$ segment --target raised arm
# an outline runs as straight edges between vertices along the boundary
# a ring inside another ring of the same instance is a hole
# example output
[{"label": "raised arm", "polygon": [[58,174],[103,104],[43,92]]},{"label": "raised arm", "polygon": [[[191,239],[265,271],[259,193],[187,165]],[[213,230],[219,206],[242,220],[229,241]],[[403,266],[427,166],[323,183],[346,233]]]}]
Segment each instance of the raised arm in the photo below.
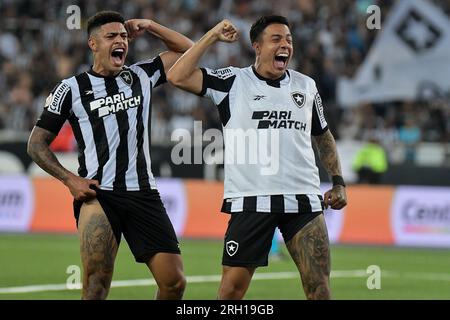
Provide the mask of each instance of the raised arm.
[{"label": "raised arm", "polygon": [[332,177],[333,188],[325,193],[324,201],[327,208],[329,204],[332,209],[342,209],[347,203],[347,199],[344,181],[342,177],[342,173],[338,155],[335,140],[330,130],[326,130],[322,135],[313,136],[318,151],[319,157],[328,174]]},{"label": "raised arm", "polygon": [[223,20],[210,30],[184,54],[176,62],[167,74],[167,80],[172,84],[184,90],[197,94],[201,93],[203,80],[203,75],[198,65],[199,61],[208,48],[217,41],[230,42],[235,42],[238,38],[238,34],[237,30],[231,22],[227,20]]},{"label": "raised arm", "polygon": [[85,200],[89,198],[95,197],[96,193],[94,190],[90,189],[90,185],[98,186],[98,181],[82,178],[75,175],[61,165],[54,154],[49,147],[52,141],[55,139],[56,135],[45,129],[38,127],[34,127],[29,139],[27,147],[27,152],[36,164],[49,174],[61,181],[68,187],[75,199],[80,200]]},{"label": "raised arm", "polygon": [[162,40],[169,50],[160,54],[162,60],[166,71],[170,69],[177,59],[193,45],[193,42],[187,37],[152,20],[144,19],[133,19],[126,21],[125,26],[131,41],[145,32],[148,32]]}]

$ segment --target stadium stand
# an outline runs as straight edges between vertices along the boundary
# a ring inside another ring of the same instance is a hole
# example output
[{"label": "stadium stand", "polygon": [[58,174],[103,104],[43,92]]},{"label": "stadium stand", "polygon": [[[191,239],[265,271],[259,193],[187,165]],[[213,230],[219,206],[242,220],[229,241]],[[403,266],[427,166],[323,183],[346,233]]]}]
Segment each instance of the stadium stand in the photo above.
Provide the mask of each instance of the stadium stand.
[{"label": "stadium stand", "polygon": [[[90,54],[86,44],[85,24],[87,17],[99,10],[108,9],[120,11],[127,17],[138,17],[154,19],[172,27],[195,40],[223,17],[230,18],[243,32],[238,46],[219,45],[210,50],[203,63],[211,67],[228,65],[245,66],[251,63],[252,51],[247,34],[254,17],[275,12],[288,16],[294,33],[295,55],[290,67],[299,70],[315,79],[325,105],[328,122],[337,139],[345,146],[345,141],[367,141],[371,135],[377,135],[388,152],[390,162],[402,163],[411,159],[416,165],[448,166],[450,162],[450,96],[429,98],[425,101],[397,101],[385,103],[366,103],[349,109],[337,103],[337,83],[340,76],[353,77],[363,62],[380,31],[366,29],[367,6],[372,3],[380,5],[383,23],[396,1],[375,1],[351,0],[339,1],[311,0],[283,1],[269,0],[264,2],[245,0],[230,1],[226,0],[126,1],[122,0],[108,1],[108,8],[100,1],[76,1],[54,0],[43,2],[20,0],[0,2],[0,14],[2,18],[0,29],[0,98],[0,130],[23,135],[31,130],[49,92],[60,79],[87,69],[90,64]],[[152,145],[171,146],[171,132],[178,127],[193,131],[193,120],[202,120],[204,130],[211,128],[221,128],[216,110],[207,100],[186,94],[170,86],[157,90],[153,105],[152,132]],[[161,49],[161,42],[148,36],[145,40],[138,39],[131,44],[127,63],[152,56]],[[67,5],[76,4],[81,8],[81,30],[69,30],[66,25]],[[446,1],[430,1],[448,17],[450,12],[450,3]],[[73,145],[59,145],[59,150],[73,150]],[[72,143],[72,139],[65,139],[66,143]]]}]

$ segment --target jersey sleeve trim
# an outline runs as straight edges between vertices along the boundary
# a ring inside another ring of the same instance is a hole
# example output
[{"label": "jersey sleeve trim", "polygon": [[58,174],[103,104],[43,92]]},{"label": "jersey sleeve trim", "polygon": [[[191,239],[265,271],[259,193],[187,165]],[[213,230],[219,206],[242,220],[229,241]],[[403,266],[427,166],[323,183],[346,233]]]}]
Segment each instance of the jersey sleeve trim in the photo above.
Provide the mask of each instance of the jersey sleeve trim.
[{"label": "jersey sleeve trim", "polygon": [[64,124],[66,120],[64,117],[48,111],[44,110],[41,115],[37,121],[36,126],[42,128],[51,132],[57,135]]},{"label": "jersey sleeve trim", "polygon": [[200,68],[201,71],[203,75],[202,86],[201,92],[197,95],[202,96],[204,96],[206,93],[207,89],[207,85],[206,81],[207,77],[207,72],[205,68]]},{"label": "jersey sleeve trim", "polygon": [[58,84],[51,92],[47,98],[45,102],[44,109],[41,114],[36,123],[36,126],[40,127],[49,131],[57,135],[65,122],[69,117],[71,112],[72,106],[72,92],[71,88],[69,84],[63,81]]},{"label": "jersey sleeve trim", "polygon": [[318,92],[315,95],[313,105],[312,115],[312,119],[311,134],[314,136],[322,135],[324,133],[328,130],[328,126],[327,122],[325,118],[322,102],[321,98]]},{"label": "jersey sleeve trim", "polygon": [[132,66],[137,66],[144,70],[147,75],[150,79],[153,85],[153,87],[156,87],[167,82],[163,62],[160,56],[157,56],[152,59],[136,63]]},{"label": "jersey sleeve trim", "polygon": [[207,95],[207,89],[211,89],[216,91],[228,93],[231,89],[236,78],[236,75],[231,68],[226,68],[215,70],[205,68],[201,68],[203,75],[203,81],[201,95]]},{"label": "jersey sleeve trim", "polygon": [[154,86],[155,87],[156,87],[167,82],[166,75],[163,62],[160,56],[157,56],[154,62],[156,63],[157,67],[160,72],[160,76],[158,80],[156,82]]},{"label": "jersey sleeve trim", "polygon": [[64,82],[60,82],[51,92],[47,98],[45,102],[44,108],[48,110],[48,112],[56,114],[65,116],[67,119],[71,106],[72,98],[70,85]]}]

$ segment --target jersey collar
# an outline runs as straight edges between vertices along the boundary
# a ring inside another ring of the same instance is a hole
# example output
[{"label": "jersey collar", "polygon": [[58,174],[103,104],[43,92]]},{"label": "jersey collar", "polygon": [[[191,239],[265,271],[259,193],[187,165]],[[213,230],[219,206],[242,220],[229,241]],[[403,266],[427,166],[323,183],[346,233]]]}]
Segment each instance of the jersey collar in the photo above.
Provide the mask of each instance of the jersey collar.
[{"label": "jersey collar", "polygon": [[280,82],[285,79],[288,74],[289,76],[289,72],[287,69],[286,71],[282,76],[276,79],[272,79],[266,78],[257,73],[256,69],[255,68],[253,64],[252,66],[252,70],[256,77],[261,80],[266,82],[268,85],[273,87],[280,88]]},{"label": "jersey collar", "polygon": [[106,79],[111,78],[111,79],[115,78],[120,75],[120,73],[124,70],[126,70],[126,68],[127,67],[123,66],[121,71],[114,76],[105,76],[98,73],[93,70],[93,66],[91,65],[90,69],[87,72],[92,75],[99,78],[103,78]]}]

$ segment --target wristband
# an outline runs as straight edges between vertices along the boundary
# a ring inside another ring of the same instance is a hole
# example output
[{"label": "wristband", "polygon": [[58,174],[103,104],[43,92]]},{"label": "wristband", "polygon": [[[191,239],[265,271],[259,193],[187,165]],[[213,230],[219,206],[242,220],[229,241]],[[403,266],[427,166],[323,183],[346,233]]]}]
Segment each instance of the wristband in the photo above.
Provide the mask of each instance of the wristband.
[{"label": "wristband", "polygon": [[332,182],[333,186],[340,185],[344,187],[346,187],[343,177],[339,175],[335,175],[333,176],[332,177]]}]

